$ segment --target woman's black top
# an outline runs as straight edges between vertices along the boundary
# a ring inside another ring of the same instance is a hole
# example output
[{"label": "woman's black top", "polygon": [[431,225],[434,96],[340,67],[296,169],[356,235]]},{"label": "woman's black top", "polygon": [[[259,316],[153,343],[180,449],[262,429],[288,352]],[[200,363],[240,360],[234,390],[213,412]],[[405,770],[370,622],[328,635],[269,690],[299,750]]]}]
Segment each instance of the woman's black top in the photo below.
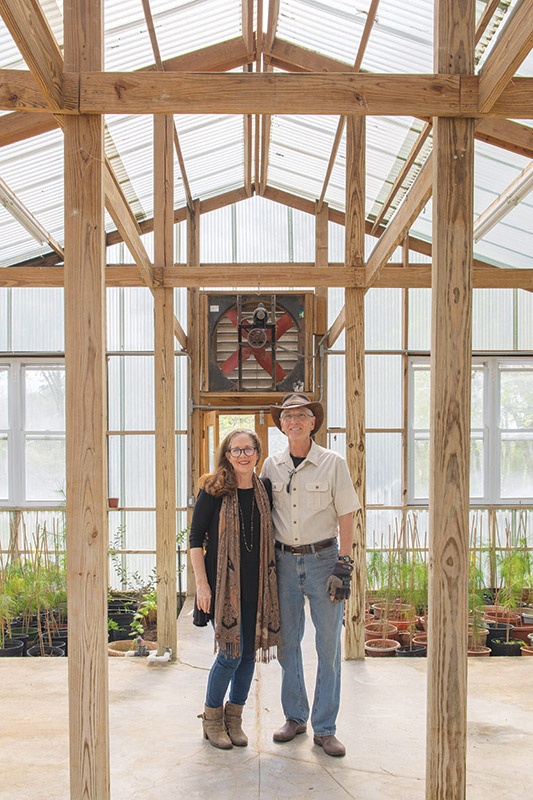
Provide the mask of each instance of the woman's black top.
[{"label": "woman's black top", "polygon": [[[241,602],[257,602],[259,585],[260,529],[260,514],[256,503],[254,503],[253,540],[252,545],[252,521],[251,517],[253,492],[251,489],[237,489],[240,508],[241,529],[239,532],[240,560]],[[209,618],[213,618],[215,597],[217,566],[219,517],[223,498],[211,495],[202,489],[198,495],[194,508],[189,535],[189,548],[205,547],[205,563],[208,582],[212,593],[211,606]],[[271,485],[269,480],[264,482],[271,503]]]}]

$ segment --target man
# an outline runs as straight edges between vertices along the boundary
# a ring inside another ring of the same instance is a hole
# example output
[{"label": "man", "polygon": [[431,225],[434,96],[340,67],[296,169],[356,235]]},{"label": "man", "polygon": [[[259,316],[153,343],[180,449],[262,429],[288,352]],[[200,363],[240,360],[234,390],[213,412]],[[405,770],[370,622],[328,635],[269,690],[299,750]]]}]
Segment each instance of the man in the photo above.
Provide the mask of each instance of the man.
[{"label": "man", "polygon": [[318,663],[311,719],[315,742],[330,756],[345,756],[345,747],[336,737],[336,719],[340,703],[341,640],[344,600],[349,597],[353,561],[351,557],[354,513],[360,506],[345,460],[337,454],[316,444],[312,438],[323,422],[324,412],[320,403],[311,401],[305,394],[293,393],[285,396],[280,406],[271,406],[271,415],[277,427],[288,437],[288,447],[283,453],[267,457],[261,475],[272,482],[274,528],[281,626],[282,706],[287,722],[272,735],[275,742],[287,742],[305,731],[309,715],[309,706],[305,684],[301,645],[305,623],[305,599],[307,597],[316,634],[315,641]]}]

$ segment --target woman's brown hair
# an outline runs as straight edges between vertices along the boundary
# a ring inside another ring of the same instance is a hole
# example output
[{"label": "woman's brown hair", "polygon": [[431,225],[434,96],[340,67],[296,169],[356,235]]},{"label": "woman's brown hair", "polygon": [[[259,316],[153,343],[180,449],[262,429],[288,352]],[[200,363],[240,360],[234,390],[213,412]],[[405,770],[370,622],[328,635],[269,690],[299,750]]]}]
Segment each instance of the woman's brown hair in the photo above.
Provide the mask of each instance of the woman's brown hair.
[{"label": "woman's brown hair", "polygon": [[259,438],[254,430],[244,429],[236,429],[227,434],[218,447],[215,457],[215,467],[214,471],[201,477],[199,483],[200,487],[210,494],[219,497],[229,494],[237,489],[237,482],[234,470],[230,462],[227,457],[227,453],[231,446],[231,442],[234,437],[243,434],[250,437],[256,450],[256,455],[259,461],[261,454],[261,446]]}]

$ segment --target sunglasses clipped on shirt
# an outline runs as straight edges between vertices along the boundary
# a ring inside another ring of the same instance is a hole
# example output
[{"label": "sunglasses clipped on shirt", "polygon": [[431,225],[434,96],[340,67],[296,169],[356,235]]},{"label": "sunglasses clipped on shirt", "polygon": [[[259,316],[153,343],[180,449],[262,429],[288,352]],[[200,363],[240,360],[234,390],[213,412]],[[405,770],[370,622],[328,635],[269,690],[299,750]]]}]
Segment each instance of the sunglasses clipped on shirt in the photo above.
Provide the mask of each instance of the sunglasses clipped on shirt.
[{"label": "sunglasses clipped on shirt", "polygon": [[249,457],[253,456],[256,452],[256,447],[252,446],[247,446],[243,448],[236,447],[230,448],[227,452],[231,454],[232,457],[237,458],[242,454]]}]

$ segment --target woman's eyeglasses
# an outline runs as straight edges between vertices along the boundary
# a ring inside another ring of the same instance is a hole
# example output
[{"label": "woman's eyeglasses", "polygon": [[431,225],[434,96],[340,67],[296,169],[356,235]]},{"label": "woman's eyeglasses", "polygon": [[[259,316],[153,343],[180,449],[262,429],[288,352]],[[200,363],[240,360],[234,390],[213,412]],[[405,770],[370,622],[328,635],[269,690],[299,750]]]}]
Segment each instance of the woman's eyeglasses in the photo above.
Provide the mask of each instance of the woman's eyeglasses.
[{"label": "woman's eyeglasses", "polygon": [[256,452],[256,447],[251,446],[247,446],[243,448],[236,447],[230,448],[227,452],[231,454],[232,457],[237,458],[242,454],[249,457],[253,456]]}]

